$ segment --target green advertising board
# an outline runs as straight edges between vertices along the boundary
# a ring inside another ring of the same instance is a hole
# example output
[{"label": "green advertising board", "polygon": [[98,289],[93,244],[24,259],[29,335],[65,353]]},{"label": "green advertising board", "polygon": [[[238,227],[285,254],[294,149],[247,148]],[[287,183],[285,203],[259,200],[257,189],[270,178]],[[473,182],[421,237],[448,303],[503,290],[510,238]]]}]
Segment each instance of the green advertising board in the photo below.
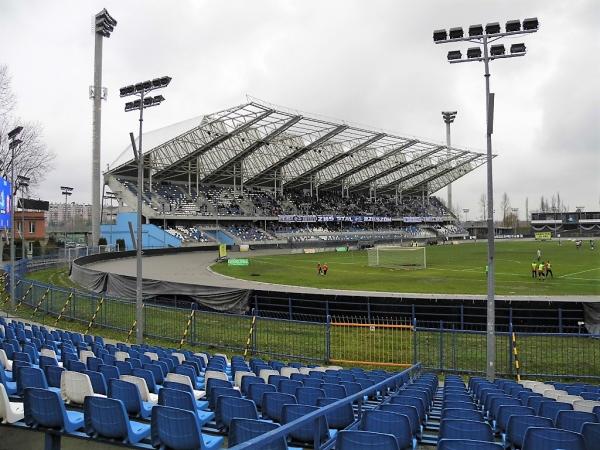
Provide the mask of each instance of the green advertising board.
[{"label": "green advertising board", "polygon": [[348,247],[344,246],[340,246],[342,247],[336,247],[336,252],[346,252],[348,251]]},{"label": "green advertising board", "polygon": [[231,258],[233,259],[228,259],[228,265],[231,266],[248,266],[249,264],[249,259],[245,258]]}]

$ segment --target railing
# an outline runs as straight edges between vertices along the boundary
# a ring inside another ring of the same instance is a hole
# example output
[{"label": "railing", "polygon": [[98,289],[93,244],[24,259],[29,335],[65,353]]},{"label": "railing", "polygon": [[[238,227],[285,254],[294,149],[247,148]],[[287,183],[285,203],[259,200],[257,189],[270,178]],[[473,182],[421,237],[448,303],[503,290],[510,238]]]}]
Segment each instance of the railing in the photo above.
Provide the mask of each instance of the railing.
[{"label": "railing", "polygon": [[[188,347],[211,349],[277,358],[375,367],[402,368],[420,361],[423,368],[450,373],[485,374],[486,335],[484,331],[465,329],[443,321],[429,323],[379,316],[327,316],[326,321],[292,320],[259,316],[255,310],[245,315],[198,311],[192,315],[190,308],[179,308],[146,302],[144,306],[145,338],[173,346],[181,344]],[[97,295],[73,289],[67,289],[27,279],[17,279],[16,292],[17,308],[9,312],[7,291],[0,292],[0,308],[15,315],[50,326],[69,328],[81,332],[100,332],[109,337],[125,342],[134,328],[136,302]],[[571,333],[543,333],[515,332],[516,342],[519,351],[520,375],[526,377],[600,379],[600,336]],[[496,366],[501,376],[516,376],[510,337],[515,330],[510,326],[508,332],[497,332]]]},{"label": "railing", "polygon": [[358,416],[357,420],[360,420],[362,413],[361,403],[365,396],[370,396],[387,388],[392,384],[397,388],[406,382],[421,370],[421,366],[417,364],[393,376],[370,387],[352,395],[348,396],[333,403],[319,408],[319,409],[269,432],[245,442],[230,448],[237,450],[247,450],[265,447],[276,440],[286,437],[293,431],[312,422],[316,422],[313,444],[313,449],[320,449],[323,447],[330,447],[329,442],[322,443],[320,439],[320,428],[317,421],[328,414],[345,405],[358,402]]}]

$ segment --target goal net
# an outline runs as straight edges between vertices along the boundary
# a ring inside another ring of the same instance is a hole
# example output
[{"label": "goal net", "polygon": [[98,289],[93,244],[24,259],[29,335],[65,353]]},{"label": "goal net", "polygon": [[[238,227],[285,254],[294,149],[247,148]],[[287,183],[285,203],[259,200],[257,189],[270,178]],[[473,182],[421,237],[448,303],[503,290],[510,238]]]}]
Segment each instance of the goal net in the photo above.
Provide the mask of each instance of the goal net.
[{"label": "goal net", "polygon": [[377,247],[367,249],[368,259],[368,265],[374,267],[384,267],[410,269],[422,269],[426,268],[426,251],[425,247],[411,247],[389,246],[375,246]]}]

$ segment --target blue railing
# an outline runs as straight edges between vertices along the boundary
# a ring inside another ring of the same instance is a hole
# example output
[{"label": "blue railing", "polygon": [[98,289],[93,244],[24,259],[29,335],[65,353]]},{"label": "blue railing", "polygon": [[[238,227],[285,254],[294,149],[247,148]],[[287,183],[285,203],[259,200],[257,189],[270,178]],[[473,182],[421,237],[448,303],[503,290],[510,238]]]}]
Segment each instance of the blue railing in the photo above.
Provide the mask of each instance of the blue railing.
[{"label": "blue railing", "polygon": [[[249,450],[259,448],[271,443],[278,439],[285,438],[293,431],[320,418],[342,406],[357,401],[359,406],[358,413],[358,419],[360,419],[361,413],[361,403],[364,397],[385,389],[392,383],[398,388],[410,380],[421,368],[421,364],[417,364],[393,376],[370,387],[331,404],[323,407],[276,429],[231,448],[237,450]],[[321,445],[320,434],[320,426],[315,426],[314,449],[330,448],[333,443],[331,439]]]}]

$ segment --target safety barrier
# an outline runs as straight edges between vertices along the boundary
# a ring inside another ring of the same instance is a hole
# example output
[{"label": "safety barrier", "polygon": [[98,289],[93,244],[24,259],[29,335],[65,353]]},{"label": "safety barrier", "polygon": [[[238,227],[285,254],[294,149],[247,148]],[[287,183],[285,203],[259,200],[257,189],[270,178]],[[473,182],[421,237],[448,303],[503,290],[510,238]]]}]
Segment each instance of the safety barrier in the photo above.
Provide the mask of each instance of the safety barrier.
[{"label": "safety barrier", "polygon": [[[145,324],[145,337],[161,341],[164,345],[223,350],[232,353],[286,359],[297,359],[317,363],[331,363],[392,368],[402,368],[419,361],[425,369],[450,373],[485,374],[486,348],[486,331],[460,329],[456,324],[441,322],[423,324],[409,318],[390,318],[383,315],[370,318],[346,316],[327,317],[324,322],[291,320],[260,316],[255,310],[246,315],[211,312],[144,303],[143,313]],[[16,288],[17,298],[22,300],[19,310],[9,312],[29,319],[35,311],[36,322],[73,329],[82,332],[95,332],[124,341],[129,341],[135,328],[136,302],[100,296],[72,289],[66,289],[26,279],[19,279]],[[497,332],[496,365],[498,373],[503,376],[517,376],[512,339],[513,332],[519,343],[519,373],[520,377],[567,378],[600,380],[600,336],[574,333],[532,333],[517,331],[509,324],[509,331]]]}]

